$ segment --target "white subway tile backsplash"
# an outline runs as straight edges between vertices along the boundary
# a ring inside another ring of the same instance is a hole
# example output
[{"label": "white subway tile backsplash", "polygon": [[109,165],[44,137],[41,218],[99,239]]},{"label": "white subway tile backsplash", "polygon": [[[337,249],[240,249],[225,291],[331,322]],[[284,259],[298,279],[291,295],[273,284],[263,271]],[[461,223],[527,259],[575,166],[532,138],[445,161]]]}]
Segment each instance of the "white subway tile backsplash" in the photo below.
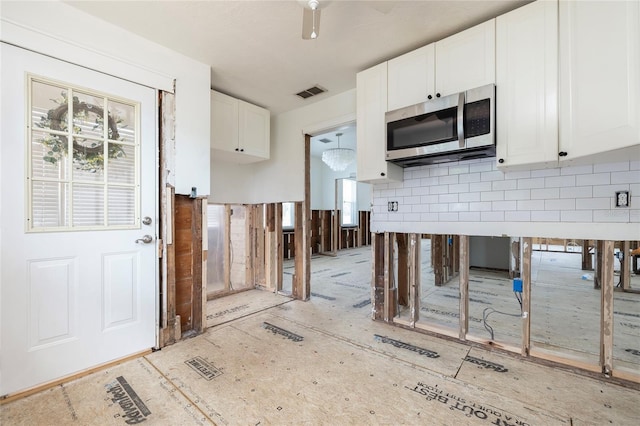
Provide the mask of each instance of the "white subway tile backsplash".
[{"label": "white subway tile backsplash", "polygon": [[496,191],[497,190],[515,190],[517,187],[517,181],[515,180],[498,180],[492,182],[492,190]]},{"label": "white subway tile backsplash", "polygon": [[631,184],[632,183],[636,183],[640,182],[640,171],[629,171],[625,172],[611,172],[611,184],[627,183]]},{"label": "white subway tile backsplash", "polygon": [[612,208],[613,202],[613,197],[611,198],[600,198],[580,199],[576,199],[576,210],[607,210]]},{"label": "white subway tile backsplash", "polygon": [[442,204],[443,203],[457,203],[458,201],[458,194],[442,194],[438,196],[438,203]]},{"label": "white subway tile backsplash", "polygon": [[435,186],[431,186],[430,190],[430,194],[444,194],[448,193],[448,185],[437,185]]},{"label": "white subway tile backsplash", "polygon": [[461,183],[459,184],[449,185],[449,193],[462,193],[469,192],[469,184],[467,183]]},{"label": "white subway tile backsplash", "polygon": [[440,168],[436,167],[432,167],[430,170],[430,176],[432,177],[436,177],[448,175],[448,168],[444,167]]},{"label": "white subway tile backsplash", "polygon": [[434,213],[447,212],[449,211],[449,205],[447,204],[441,204],[435,203],[437,204],[431,204],[430,207],[430,212]]},{"label": "white subway tile backsplash", "polygon": [[491,202],[473,202],[469,203],[469,210],[472,211],[480,211],[478,212],[487,211],[491,211],[492,206]]},{"label": "white subway tile backsplash", "polygon": [[458,220],[458,213],[456,212],[451,212],[447,213],[439,213],[438,218],[439,222],[457,222]]},{"label": "white subway tile backsplash", "polygon": [[517,210],[521,211],[525,211],[544,210],[544,201],[538,200],[524,200],[520,201],[517,201]]},{"label": "white subway tile backsplash", "polygon": [[469,184],[469,188],[470,192],[474,192],[491,191],[492,187],[492,183],[490,182],[479,182],[475,183],[471,183]]},{"label": "white subway tile backsplash", "polygon": [[490,181],[503,180],[504,178],[504,173],[500,171],[488,171],[486,172],[482,172],[481,175],[481,181]]},{"label": "white subway tile backsplash", "polygon": [[441,185],[458,184],[458,175],[447,175],[445,176],[440,176],[438,179],[438,184]]},{"label": "white subway tile backsplash", "polygon": [[421,203],[424,204],[428,204],[437,203],[438,201],[438,196],[437,194],[433,194],[435,195],[421,196]]},{"label": "white subway tile backsplash", "polygon": [[449,206],[449,211],[452,212],[465,212],[469,211],[469,203],[451,203]]},{"label": "white subway tile backsplash", "polygon": [[470,174],[459,175],[459,183],[471,183],[480,182],[481,178],[481,173],[468,173]]},{"label": "white subway tile backsplash", "polygon": [[492,211],[488,212],[481,212],[481,221],[484,222],[503,222],[504,220],[504,212],[495,212]]},{"label": "white subway tile backsplash", "polygon": [[531,197],[531,190],[526,189],[528,190],[509,190],[505,191],[504,195],[504,199],[507,200],[529,200]]},{"label": "white subway tile backsplash", "polygon": [[535,222],[560,222],[560,211],[531,211],[531,220]]},{"label": "white subway tile backsplash", "polygon": [[424,178],[420,179],[420,182],[422,186],[428,186],[437,185],[438,183],[438,178],[436,177],[431,177],[427,178]]},{"label": "white subway tile backsplash", "polygon": [[549,169],[531,170],[531,176],[529,176],[533,178],[538,177],[560,176],[560,168],[553,168]]},{"label": "white subway tile backsplash", "polygon": [[468,174],[469,172],[469,165],[457,165],[453,166],[449,166],[449,174],[452,175]]},{"label": "white subway tile backsplash", "polygon": [[582,187],[566,187],[560,188],[560,198],[589,198],[593,197],[593,186],[584,186]]},{"label": "white subway tile backsplash", "polygon": [[561,211],[561,221],[564,222],[589,223],[593,221],[593,212],[589,210],[581,210],[577,211]]},{"label": "white subway tile backsplash", "polygon": [[630,162],[621,162],[619,163],[611,163],[595,164],[593,167],[593,173],[607,172],[630,171]]},{"label": "white subway tile backsplash", "polygon": [[481,200],[484,201],[500,201],[504,200],[504,191],[491,191],[487,192],[482,192],[481,195]]},{"label": "white subway tile backsplash", "polygon": [[459,201],[462,202],[473,202],[480,201],[481,198],[480,193],[476,192],[472,192],[474,193],[460,193],[459,196]]},{"label": "white subway tile backsplash", "polygon": [[507,211],[516,210],[517,208],[517,202],[515,201],[493,201],[492,204],[492,210],[495,211]]},{"label": "white subway tile backsplash", "polygon": [[596,185],[606,185],[610,184],[610,173],[595,173],[590,175],[581,175],[577,176],[576,183],[577,186]]},{"label": "white subway tile backsplash", "polygon": [[568,176],[548,177],[545,178],[545,188],[560,187],[568,187],[576,185],[576,178],[573,174]]},{"label": "white subway tile backsplash", "polygon": [[527,170],[523,170],[525,171],[512,171],[504,173],[504,178],[509,180],[516,179],[527,179],[531,177],[531,171]]},{"label": "white subway tile backsplash", "polygon": [[[373,221],[377,224],[397,224],[403,221],[421,222],[477,222],[481,221],[595,223],[629,222],[640,223],[640,161],[633,161],[582,166],[558,167],[547,169],[505,172],[497,170],[495,159],[479,159],[475,160],[409,168],[404,171],[404,182],[373,185]],[[632,209],[615,209],[613,205],[615,191],[630,190]],[[399,201],[399,212],[387,212],[387,201]]]},{"label": "white subway tile backsplash", "polygon": [[425,222],[437,222],[438,220],[438,213],[422,213],[420,217],[420,221]]},{"label": "white subway tile backsplash", "polygon": [[458,220],[462,222],[479,222],[481,219],[481,213],[479,212],[461,212],[460,211]]},{"label": "white subway tile backsplash", "polygon": [[617,222],[620,223],[629,222],[630,217],[630,213],[629,209],[618,209],[614,210],[593,210],[593,218],[594,222],[608,222],[613,223]]},{"label": "white subway tile backsplash", "polygon": [[481,172],[485,172],[493,170],[493,166],[492,163],[486,162],[478,162],[480,163],[470,164],[469,167],[469,171],[470,173]]},{"label": "white subway tile backsplash", "polygon": [[584,165],[580,166],[571,166],[561,167],[561,175],[571,175],[588,174],[592,174],[593,172],[593,166],[591,165]]},{"label": "white subway tile backsplash", "polygon": [[544,188],[545,186],[545,179],[547,178],[524,178],[518,180],[518,184],[517,189],[523,189]]},{"label": "white subway tile backsplash", "polygon": [[531,220],[531,212],[527,211],[505,211],[505,221],[510,222],[527,222]]},{"label": "white subway tile backsplash", "polygon": [[620,191],[631,190],[633,193],[633,185],[625,184],[618,184],[614,185],[602,185],[592,186],[593,194],[592,193],[593,198],[606,197],[614,197],[616,191]]},{"label": "white subway tile backsplash", "polygon": [[556,199],[554,200],[545,200],[545,210],[576,210],[576,199]]},{"label": "white subway tile backsplash", "polygon": [[430,187],[417,186],[419,187],[413,187],[412,190],[411,194],[415,196],[420,195],[420,196],[424,195],[428,195],[430,193],[429,188]]}]

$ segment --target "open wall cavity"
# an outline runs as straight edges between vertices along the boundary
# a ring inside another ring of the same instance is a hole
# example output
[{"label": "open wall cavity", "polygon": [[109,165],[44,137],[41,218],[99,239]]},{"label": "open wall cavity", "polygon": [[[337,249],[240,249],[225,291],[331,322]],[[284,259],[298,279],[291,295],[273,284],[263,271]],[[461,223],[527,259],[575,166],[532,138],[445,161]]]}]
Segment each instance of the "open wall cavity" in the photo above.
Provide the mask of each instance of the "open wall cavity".
[{"label": "open wall cavity", "polygon": [[373,234],[374,248],[373,282],[374,318],[413,328],[490,346],[524,356],[548,360],[587,370],[638,382],[640,378],[640,285],[638,246],[638,241],[595,241],[525,238],[383,233]]}]

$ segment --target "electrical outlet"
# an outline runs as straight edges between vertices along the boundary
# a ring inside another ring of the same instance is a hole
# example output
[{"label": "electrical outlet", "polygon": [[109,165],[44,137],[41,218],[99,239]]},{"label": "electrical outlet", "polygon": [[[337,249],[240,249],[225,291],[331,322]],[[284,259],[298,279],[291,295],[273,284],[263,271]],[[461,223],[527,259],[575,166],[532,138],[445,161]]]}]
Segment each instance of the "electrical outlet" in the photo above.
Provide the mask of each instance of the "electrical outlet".
[{"label": "electrical outlet", "polygon": [[615,207],[629,207],[630,205],[630,200],[629,191],[618,191],[616,192],[615,193]]},{"label": "electrical outlet", "polygon": [[388,211],[391,212],[397,212],[398,210],[398,202],[396,201],[389,201],[388,204]]}]

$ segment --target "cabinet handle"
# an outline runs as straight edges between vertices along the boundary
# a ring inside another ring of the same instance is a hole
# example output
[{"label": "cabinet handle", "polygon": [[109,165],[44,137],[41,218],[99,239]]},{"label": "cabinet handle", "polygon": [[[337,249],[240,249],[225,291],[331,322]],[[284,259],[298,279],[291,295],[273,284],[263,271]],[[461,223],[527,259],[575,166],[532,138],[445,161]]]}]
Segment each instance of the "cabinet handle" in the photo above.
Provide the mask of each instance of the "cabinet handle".
[{"label": "cabinet handle", "polygon": [[497,161],[501,164],[504,163],[504,159],[500,158],[502,159],[500,159]]},{"label": "cabinet handle", "polygon": [[436,97],[439,98],[441,97],[441,94],[440,93],[436,93]]},{"label": "cabinet handle", "polygon": [[238,150],[239,152],[239,148],[235,148],[236,153]]},{"label": "cabinet handle", "polygon": [[244,152],[244,149],[240,149],[240,152]]},{"label": "cabinet handle", "polygon": [[384,172],[381,172],[380,174],[383,178],[386,174]]},{"label": "cabinet handle", "polygon": [[567,152],[562,151],[557,154],[561,157],[563,157],[567,156]]},{"label": "cabinet handle", "polygon": [[430,100],[433,98],[431,94],[429,94],[427,98]]}]

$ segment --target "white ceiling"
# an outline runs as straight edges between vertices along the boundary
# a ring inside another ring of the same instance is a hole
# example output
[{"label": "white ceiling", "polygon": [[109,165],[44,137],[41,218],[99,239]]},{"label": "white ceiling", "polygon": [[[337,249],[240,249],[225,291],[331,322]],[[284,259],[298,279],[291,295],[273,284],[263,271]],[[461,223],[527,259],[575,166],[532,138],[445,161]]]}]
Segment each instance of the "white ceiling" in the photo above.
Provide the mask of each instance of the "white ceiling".
[{"label": "white ceiling", "polygon": [[[354,88],[356,73],[379,63],[467,28],[525,4],[531,0],[451,0],[447,1],[413,0],[380,1],[320,0],[321,16],[319,37],[315,40],[302,40],[302,12],[307,0],[123,1],[106,1],[66,1],[75,7],[211,66],[212,88],[269,109],[273,115],[288,111]],[[329,92],[304,100],[294,94],[315,85],[323,86]],[[355,128],[351,127],[340,140],[342,146],[355,148]],[[311,155],[317,155],[332,144],[322,145],[314,141],[322,137],[336,139],[334,132],[314,138]]]}]

